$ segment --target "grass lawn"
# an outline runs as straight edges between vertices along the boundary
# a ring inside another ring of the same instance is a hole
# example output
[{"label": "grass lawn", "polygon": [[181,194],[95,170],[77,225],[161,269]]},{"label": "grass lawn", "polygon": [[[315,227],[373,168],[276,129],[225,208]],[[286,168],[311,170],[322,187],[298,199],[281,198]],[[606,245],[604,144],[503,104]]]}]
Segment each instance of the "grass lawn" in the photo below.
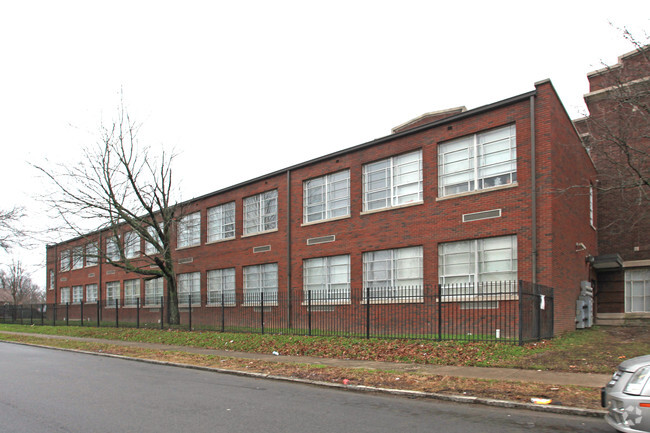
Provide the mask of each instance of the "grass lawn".
[{"label": "grass lawn", "polygon": [[521,346],[506,343],[415,340],[397,340],[338,337],[316,337],[283,335],[227,333],[194,331],[121,328],[61,327],[0,324],[0,331],[36,333],[156,343],[247,352],[268,353],[276,351],[284,355],[303,355],[320,357],[436,364],[466,366],[510,367],[547,370],[604,373],[611,373],[622,360],[636,356],[650,354],[650,334],[645,327],[600,327],[572,332],[555,338]]}]

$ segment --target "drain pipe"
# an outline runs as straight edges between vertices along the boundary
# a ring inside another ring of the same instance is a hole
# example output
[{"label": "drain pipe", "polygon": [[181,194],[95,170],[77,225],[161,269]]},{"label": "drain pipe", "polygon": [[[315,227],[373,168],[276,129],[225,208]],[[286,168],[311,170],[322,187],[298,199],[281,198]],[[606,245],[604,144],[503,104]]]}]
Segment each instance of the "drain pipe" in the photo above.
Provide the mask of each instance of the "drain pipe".
[{"label": "drain pipe", "polygon": [[292,328],[292,293],[291,288],[292,274],[291,251],[291,172],[288,168],[287,173],[287,247],[287,289],[288,311],[288,327]]},{"label": "drain pipe", "polygon": [[537,256],[538,252],[537,239],[537,208],[536,165],[536,131],[535,94],[530,97],[530,112],[531,160],[531,199],[532,221],[532,258],[532,283],[537,284]]}]

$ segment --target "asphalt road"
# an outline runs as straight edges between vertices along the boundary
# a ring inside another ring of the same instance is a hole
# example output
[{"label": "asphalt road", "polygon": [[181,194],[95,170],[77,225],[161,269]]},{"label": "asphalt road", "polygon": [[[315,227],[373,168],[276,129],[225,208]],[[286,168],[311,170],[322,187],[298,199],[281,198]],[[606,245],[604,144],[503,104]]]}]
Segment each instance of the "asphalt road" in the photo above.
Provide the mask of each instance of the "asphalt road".
[{"label": "asphalt road", "polygon": [[612,432],[603,420],[508,409],[388,396],[363,394],[298,384],[250,378],[60,351],[0,343],[0,431],[5,433],[96,432],[226,432],[230,433],[275,432],[352,432],[356,433],[371,432],[477,432]]}]

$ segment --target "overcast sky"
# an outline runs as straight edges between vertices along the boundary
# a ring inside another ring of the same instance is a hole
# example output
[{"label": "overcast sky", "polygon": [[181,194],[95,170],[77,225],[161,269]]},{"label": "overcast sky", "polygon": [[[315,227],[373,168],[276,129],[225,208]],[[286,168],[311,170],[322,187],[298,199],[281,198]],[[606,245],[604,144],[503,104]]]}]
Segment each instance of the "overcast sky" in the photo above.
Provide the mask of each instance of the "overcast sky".
[{"label": "overcast sky", "polygon": [[[493,2],[379,1],[161,1],[0,1],[0,210],[22,204],[30,215],[23,224],[40,230],[52,223],[43,217],[42,206],[32,198],[44,187],[35,170],[28,164],[47,160],[78,164],[81,149],[97,140],[99,123],[112,121],[122,93],[130,115],[143,124],[141,141],[154,147],[164,146],[180,153],[174,169],[185,200],[319,156],[390,134],[391,128],[426,112],[464,105],[470,109],[532,90],[535,82],[550,77],[572,119],[585,115],[583,96],[588,90],[586,73],[617,61],[618,56],[633,49],[616,28],[626,26],[643,41],[650,29],[650,1],[599,1]],[[45,286],[45,246],[42,242],[32,250],[15,249],[13,255],[28,265],[36,282]],[[12,255],[0,254],[0,264],[8,264]]]}]

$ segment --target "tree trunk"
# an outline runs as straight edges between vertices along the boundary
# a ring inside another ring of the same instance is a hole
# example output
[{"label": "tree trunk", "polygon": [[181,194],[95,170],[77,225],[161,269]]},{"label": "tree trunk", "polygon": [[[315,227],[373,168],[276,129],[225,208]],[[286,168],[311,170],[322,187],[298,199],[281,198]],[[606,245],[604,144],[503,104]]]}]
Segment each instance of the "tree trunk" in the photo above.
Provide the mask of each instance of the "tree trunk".
[{"label": "tree trunk", "polygon": [[167,288],[168,286],[167,295],[167,320],[170,325],[176,325],[180,324],[180,317],[178,305],[178,296],[175,278],[167,278]]}]

